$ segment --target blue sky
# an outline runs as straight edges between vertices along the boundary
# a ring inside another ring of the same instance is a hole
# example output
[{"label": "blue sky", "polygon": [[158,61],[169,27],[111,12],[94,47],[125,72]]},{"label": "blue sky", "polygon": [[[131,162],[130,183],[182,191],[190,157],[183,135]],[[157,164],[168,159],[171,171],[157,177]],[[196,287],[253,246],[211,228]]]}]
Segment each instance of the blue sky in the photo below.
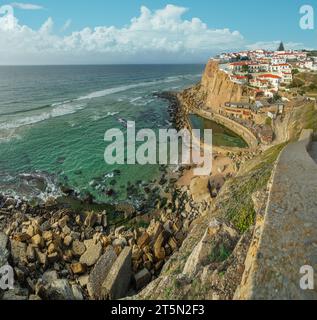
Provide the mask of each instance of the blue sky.
[{"label": "blue sky", "polygon": [[[46,63],[70,63],[72,59],[80,63],[121,63],[139,63],[137,57],[146,62],[175,62],[180,59],[180,62],[202,62],[210,55],[220,52],[257,46],[274,46],[277,41],[282,40],[292,48],[317,48],[317,30],[301,30],[299,26],[299,8],[305,4],[312,4],[317,14],[317,0],[268,0],[264,1],[254,0],[176,0],[172,1],[158,0],[68,0],[64,1],[54,0],[31,0],[17,3],[0,1],[0,5],[9,4],[14,6],[15,27],[10,37],[27,39],[28,44],[34,43],[33,51],[28,54],[28,48],[24,59],[17,53],[11,54],[12,63],[32,63],[32,52],[34,61]],[[141,16],[141,20],[134,24],[130,22],[131,18]],[[96,26],[105,28],[94,32]],[[42,32],[35,37],[35,33],[42,28]],[[140,12],[141,7],[145,8],[142,16]],[[73,32],[80,34],[70,37]],[[156,42],[149,45],[153,38]],[[137,28],[139,36],[134,32]],[[140,55],[143,48],[144,56]],[[42,42],[40,46],[36,41]]]}]

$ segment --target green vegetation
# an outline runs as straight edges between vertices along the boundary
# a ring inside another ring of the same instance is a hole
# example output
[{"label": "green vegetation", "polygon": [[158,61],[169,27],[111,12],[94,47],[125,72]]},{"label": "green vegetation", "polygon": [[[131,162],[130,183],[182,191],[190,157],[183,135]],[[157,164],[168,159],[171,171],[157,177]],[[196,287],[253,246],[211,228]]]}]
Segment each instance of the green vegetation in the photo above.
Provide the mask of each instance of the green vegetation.
[{"label": "green vegetation", "polygon": [[315,133],[316,131],[317,133],[317,111],[314,105],[314,103],[310,103],[296,110],[293,116],[294,121],[293,119],[292,127],[290,128],[291,132],[291,135],[293,140],[297,140],[299,137],[303,129],[313,129]]},{"label": "green vegetation", "polygon": [[228,259],[229,258],[231,254],[231,250],[227,248],[226,248],[224,244],[220,244],[220,246],[219,246],[212,250],[212,251],[209,258],[210,262],[215,263],[215,262],[219,263],[224,261]]},{"label": "green vegetation", "polygon": [[273,97],[274,98],[269,98],[268,101],[269,103],[273,104],[280,100],[281,98],[281,96],[279,94],[275,93]]},{"label": "green vegetation", "polygon": [[272,126],[272,118],[268,117],[267,118],[265,121],[265,124],[269,126]]},{"label": "green vegetation", "polygon": [[305,82],[304,80],[298,78],[294,78],[292,82],[289,86],[289,88],[300,88],[304,86]]},{"label": "green vegetation", "polygon": [[242,65],[242,71],[243,73],[247,73],[249,70],[249,69],[248,65],[244,65],[243,67]]},{"label": "green vegetation", "polygon": [[308,72],[304,72],[300,73],[295,73],[294,76],[292,83],[289,86],[290,89],[297,89],[298,91],[301,95],[316,96],[317,94],[317,75],[316,73]]},{"label": "green vegetation", "polygon": [[311,50],[313,51],[308,51],[308,55],[307,53],[308,57],[316,57],[317,55],[317,50]]},{"label": "green vegetation", "polygon": [[252,194],[265,188],[271,176],[274,164],[285,144],[272,147],[256,159],[251,162],[251,167],[248,167],[245,173],[241,174],[229,182],[225,190],[223,195],[218,198],[217,204],[225,217],[242,233],[246,232],[255,222],[256,213],[252,199]]},{"label": "green vegetation", "polygon": [[150,223],[143,220],[142,220],[140,221],[136,224],[137,229],[138,228],[143,228],[147,229],[148,228]]}]

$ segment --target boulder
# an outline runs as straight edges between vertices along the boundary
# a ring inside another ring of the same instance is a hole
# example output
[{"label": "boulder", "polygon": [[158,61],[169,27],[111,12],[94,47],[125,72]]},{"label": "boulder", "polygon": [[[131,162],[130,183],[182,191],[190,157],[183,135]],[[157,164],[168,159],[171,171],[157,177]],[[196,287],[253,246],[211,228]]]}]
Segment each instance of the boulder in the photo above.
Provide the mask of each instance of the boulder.
[{"label": "boulder", "polygon": [[227,257],[223,257],[219,249],[225,250],[228,255],[232,250],[238,240],[238,233],[232,228],[226,224],[214,218],[210,223],[204,235],[200,241],[196,246],[188,258],[183,270],[183,274],[189,277],[189,278],[193,278],[198,272],[200,270],[207,265],[213,263],[219,263],[224,261],[221,261]]},{"label": "boulder", "polygon": [[166,253],[164,247],[168,240],[170,236],[170,233],[166,231],[163,231],[158,237],[154,244],[154,253],[156,258],[160,261],[160,260],[164,260],[166,256]]},{"label": "boulder", "polygon": [[47,299],[50,300],[75,300],[75,299],[72,288],[67,280],[63,279],[59,279],[54,281],[53,281],[47,289],[45,293]]},{"label": "boulder", "polygon": [[79,285],[72,285],[72,291],[74,298],[74,300],[80,301],[84,300],[83,294],[81,289]]},{"label": "boulder", "polygon": [[47,271],[43,274],[42,278],[45,283],[50,284],[55,281],[58,280],[58,275],[56,271]]},{"label": "boulder", "polygon": [[95,225],[97,221],[97,214],[95,212],[91,211],[92,212],[88,212],[85,220],[84,225],[87,227],[91,227],[92,229]]},{"label": "boulder", "polygon": [[74,256],[79,257],[83,255],[85,253],[86,249],[86,248],[83,242],[78,241],[80,240],[75,240],[72,245],[72,251],[74,255]]},{"label": "boulder", "polygon": [[80,258],[80,263],[85,264],[89,267],[93,266],[98,260],[100,258],[102,251],[102,246],[100,242],[95,243],[95,241],[93,240],[87,240],[86,242],[85,240],[86,251]]},{"label": "boulder", "polygon": [[37,234],[33,236],[31,240],[33,245],[38,247],[41,248],[44,246],[44,241],[42,237],[38,234]]},{"label": "boulder", "polygon": [[111,268],[105,280],[102,285],[101,293],[103,298],[107,298],[113,300],[119,299],[124,297],[128,291],[131,279],[131,272],[132,274],[131,265],[131,248],[127,247],[123,249],[123,250]]},{"label": "boulder", "polygon": [[153,241],[155,242],[158,237],[163,230],[163,227],[161,223],[157,221],[153,220],[152,220],[149,227],[148,226],[147,232],[150,236]]},{"label": "boulder", "polygon": [[14,241],[16,240],[11,240],[11,254],[14,264],[17,265],[20,263],[25,263],[27,260],[26,252],[27,250],[27,244],[22,242]]},{"label": "boulder", "polygon": [[2,232],[0,232],[0,268],[7,263],[7,260],[9,256],[9,251],[7,250],[8,242],[8,238],[6,234]]},{"label": "boulder", "polygon": [[118,238],[120,239],[115,239],[112,244],[113,246],[114,247],[120,246],[118,247],[124,248],[128,244],[126,239],[124,238]]},{"label": "boulder", "polygon": [[151,281],[152,277],[151,273],[148,271],[149,270],[145,268],[139,272],[138,273],[134,275],[134,281],[136,290],[140,290],[143,288]]},{"label": "boulder", "polygon": [[28,261],[30,262],[34,262],[36,261],[36,257],[35,252],[33,245],[28,245],[26,253]]},{"label": "boulder", "polygon": [[74,274],[84,274],[87,270],[87,265],[80,263],[75,263],[71,264],[71,269]]},{"label": "boulder", "polygon": [[68,235],[64,238],[64,242],[63,240],[65,246],[68,247],[70,246],[73,240],[71,236],[69,235]]},{"label": "boulder", "polygon": [[45,253],[41,252],[38,248],[35,248],[35,253],[38,261],[41,265],[46,266],[48,262],[48,260],[47,253]]},{"label": "boulder", "polygon": [[137,242],[139,247],[142,249],[144,247],[149,244],[151,239],[150,238],[149,234],[146,232],[144,232],[138,240]]},{"label": "boulder", "polygon": [[87,274],[83,275],[79,277],[78,278],[78,283],[79,283],[81,287],[86,287],[88,284],[89,280],[89,276],[90,275]]},{"label": "boulder", "polygon": [[89,295],[92,299],[100,299],[101,297],[101,289],[102,285],[106,278],[112,266],[116,260],[117,256],[113,248],[114,247],[108,246],[105,252],[100,258],[94,267],[89,276],[87,287]]}]

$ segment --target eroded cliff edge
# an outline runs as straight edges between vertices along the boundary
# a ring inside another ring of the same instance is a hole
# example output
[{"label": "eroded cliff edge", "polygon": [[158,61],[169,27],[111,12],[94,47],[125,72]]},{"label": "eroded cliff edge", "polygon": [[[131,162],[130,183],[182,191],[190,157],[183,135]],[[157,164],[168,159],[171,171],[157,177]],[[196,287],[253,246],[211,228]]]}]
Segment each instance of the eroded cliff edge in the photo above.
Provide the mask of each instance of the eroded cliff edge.
[{"label": "eroded cliff edge", "polygon": [[[273,196],[277,165],[281,166],[280,161],[280,155],[291,140],[296,141],[303,129],[310,127],[312,118],[317,119],[317,113],[316,106],[310,102],[295,105],[283,124],[286,133],[283,141],[267,147],[264,151],[242,165],[237,175],[226,182],[210,210],[202,215],[192,223],[187,237],[179,251],[173,255],[164,267],[160,276],[132,299],[205,299],[210,300],[251,299],[261,297],[261,299],[272,298],[266,291],[270,284],[262,283],[263,288],[257,289],[265,295],[253,295],[252,290],[253,286],[247,283],[256,274],[250,266],[259,249],[260,240],[263,235],[263,227],[270,214],[267,204],[269,197]],[[178,98],[186,113],[194,108],[215,111],[227,101],[247,101],[254,93],[251,89],[231,82],[228,75],[219,69],[218,63],[211,60],[207,65],[201,83],[179,94]],[[276,267],[269,265],[259,270],[257,276],[269,274]],[[298,285],[285,283],[284,293],[289,291],[288,297],[292,297],[292,285]],[[290,231],[291,240],[296,249],[296,241],[304,241]],[[274,226],[270,226],[277,237],[280,233]],[[292,190],[286,186],[285,192],[292,196]],[[288,298],[277,294],[275,298]],[[270,251],[270,243],[264,250]]]},{"label": "eroded cliff edge", "polygon": [[193,87],[183,91],[178,96],[184,107],[190,110],[194,107],[200,109],[200,108],[209,109],[215,112],[227,102],[231,101],[240,102],[249,102],[250,97],[254,95],[254,90],[242,85],[232,82],[229,75],[219,67],[219,62],[216,60],[209,60],[207,64],[200,83]]}]

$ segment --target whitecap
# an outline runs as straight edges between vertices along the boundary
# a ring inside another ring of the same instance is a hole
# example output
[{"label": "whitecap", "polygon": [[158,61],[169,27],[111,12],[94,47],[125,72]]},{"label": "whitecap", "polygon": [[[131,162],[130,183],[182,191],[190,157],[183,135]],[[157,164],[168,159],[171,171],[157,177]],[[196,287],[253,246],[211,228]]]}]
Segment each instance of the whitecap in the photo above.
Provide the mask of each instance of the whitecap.
[{"label": "whitecap", "polygon": [[48,111],[39,114],[27,116],[13,120],[8,121],[1,123],[0,124],[0,130],[6,130],[15,129],[24,126],[30,125],[47,120],[51,118],[59,117],[62,116],[74,113],[82,109],[87,105],[83,104],[60,104],[60,105]]},{"label": "whitecap", "polygon": [[155,80],[146,82],[142,82],[128,85],[124,85],[103,90],[93,92],[84,96],[75,99],[76,101],[89,100],[102,97],[113,94],[126,91],[132,89],[140,87],[154,86],[154,85],[173,82],[181,80],[185,78],[186,77],[190,77],[194,75],[188,75],[170,76],[164,79]]}]

